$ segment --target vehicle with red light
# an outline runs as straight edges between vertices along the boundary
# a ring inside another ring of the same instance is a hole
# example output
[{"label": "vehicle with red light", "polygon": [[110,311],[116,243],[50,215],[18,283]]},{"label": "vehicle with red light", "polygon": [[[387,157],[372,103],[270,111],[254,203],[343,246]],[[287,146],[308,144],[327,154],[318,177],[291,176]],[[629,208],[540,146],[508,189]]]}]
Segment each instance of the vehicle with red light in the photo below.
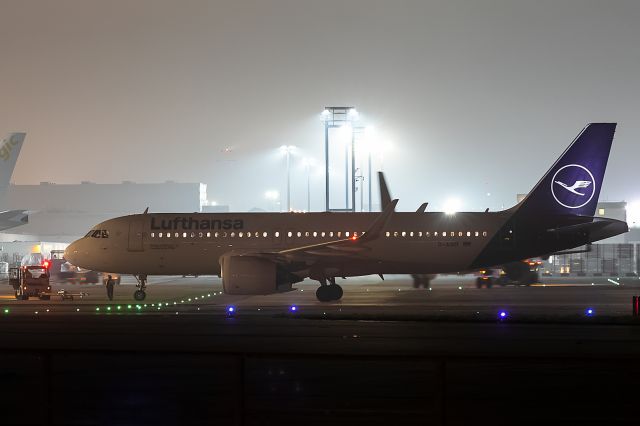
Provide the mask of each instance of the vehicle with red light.
[{"label": "vehicle with red light", "polygon": [[502,286],[511,285],[523,285],[528,286],[540,281],[539,275],[539,271],[542,266],[542,261],[538,259],[527,259],[520,261],[507,263],[500,266],[500,269],[485,269],[479,271],[480,275],[476,279],[476,287],[479,288],[485,287],[490,288],[495,284]]},{"label": "vehicle with red light", "polygon": [[49,300],[51,291],[49,270],[50,262],[39,253],[33,253],[22,258],[20,267],[13,267],[9,269],[9,282],[14,288],[16,300],[27,300],[31,297],[37,297],[43,300]]}]

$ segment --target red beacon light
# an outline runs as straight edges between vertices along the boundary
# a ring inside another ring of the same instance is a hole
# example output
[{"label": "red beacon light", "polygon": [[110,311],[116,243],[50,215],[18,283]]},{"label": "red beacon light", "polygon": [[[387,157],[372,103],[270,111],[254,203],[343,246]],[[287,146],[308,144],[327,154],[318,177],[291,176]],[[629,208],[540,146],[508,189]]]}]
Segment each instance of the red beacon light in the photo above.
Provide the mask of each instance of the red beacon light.
[{"label": "red beacon light", "polygon": [[46,269],[48,269],[50,265],[50,264],[49,260],[44,260],[43,263],[43,267]]}]

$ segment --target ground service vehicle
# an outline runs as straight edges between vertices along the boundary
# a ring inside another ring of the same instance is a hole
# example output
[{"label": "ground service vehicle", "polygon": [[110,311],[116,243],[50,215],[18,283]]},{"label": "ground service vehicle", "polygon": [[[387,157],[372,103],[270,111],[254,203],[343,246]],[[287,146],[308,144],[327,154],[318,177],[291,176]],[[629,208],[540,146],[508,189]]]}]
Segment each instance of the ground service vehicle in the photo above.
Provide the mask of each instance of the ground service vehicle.
[{"label": "ground service vehicle", "polygon": [[480,288],[484,286],[490,289],[495,283],[502,286],[511,285],[530,285],[539,282],[539,270],[542,264],[541,260],[527,259],[527,260],[512,262],[502,265],[497,277],[494,277],[494,270],[490,269],[484,269],[479,271],[480,275],[476,279],[476,287]]},{"label": "ground service vehicle", "polygon": [[28,300],[29,297],[38,297],[42,300],[49,300],[51,291],[48,268],[48,262],[46,261],[41,265],[31,265],[9,268],[9,281],[15,291],[15,298],[21,300]]}]

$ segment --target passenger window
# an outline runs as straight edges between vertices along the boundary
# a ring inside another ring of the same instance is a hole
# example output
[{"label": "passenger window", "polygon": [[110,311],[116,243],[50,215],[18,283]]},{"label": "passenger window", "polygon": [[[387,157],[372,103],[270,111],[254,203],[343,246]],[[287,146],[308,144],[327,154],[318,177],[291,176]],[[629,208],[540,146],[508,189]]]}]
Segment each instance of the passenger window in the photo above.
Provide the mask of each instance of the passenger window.
[{"label": "passenger window", "polygon": [[487,236],[487,232],[485,230],[482,234],[483,237],[486,237]]},{"label": "passenger window", "polygon": [[393,235],[394,237],[398,237],[398,232],[396,231],[394,231]]},{"label": "passenger window", "polygon": [[413,237],[414,236],[414,232],[412,230],[409,234],[410,237]]},{"label": "passenger window", "polygon": [[278,238],[280,234],[279,231],[276,231],[274,235],[275,235],[276,238]]},{"label": "passenger window", "polygon": [[438,231],[434,232],[434,236],[437,237],[438,236],[438,232],[436,232]]},{"label": "passenger window", "polygon": [[187,237],[187,233],[185,232],[184,231],[182,237],[185,238]]},{"label": "passenger window", "polygon": [[385,234],[386,237],[390,237],[390,233],[388,230]]},{"label": "passenger window", "polygon": [[418,231],[418,237],[422,237],[422,231]]},{"label": "passenger window", "polygon": [[155,233],[153,232],[151,232],[150,235],[151,238],[155,238]]},{"label": "passenger window", "polygon": [[163,233],[161,231],[159,234],[158,232],[158,237],[161,238],[163,237]]},{"label": "passenger window", "polygon": [[305,237],[309,237],[310,234],[307,230],[305,233]]},{"label": "passenger window", "polygon": [[207,232],[206,235],[207,238],[210,238],[211,237],[211,233],[209,232]]},{"label": "passenger window", "polygon": [[459,231],[461,232],[458,232],[458,236],[461,237],[463,236],[463,232]]},{"label": "passenger window", "polygon": [[471,232],[469,231],[467,231],[466,236],[469,237],[471,236]]},{"label": "passenger window", "polygon": [[301,232],[297,232],[297,237],[301,237],[302,233]]},{"label": "passenger window", "polygon": [[478,237],[479,236],[479,232],[477,231],[475,231],[475,237]]},{"label": "passenger window", "polygon": [[238,237],[242,238],[243,236],[243,232],[239,232],[238,235]]},{"label": "passenger window", "polygon": [[340,236],[341,238],[342,233],[341,235],[341,231],[338,231],[337,234],[338,239]]},{"label": "passenger window", "polygon": [[425,237],[429,238],[430,236],[430,232],[426,231],[428,232],[425,232]]},{"label": "passenger window", "polygon": [[231,238],[234,238],[235,236],[235,232],[231,232],[230,235]]},{"label": "passenger window", "polygon": [[195,233],[193,232],[191,232],[190,235],[191,238],[194,238],[195,237]]},{"label": "passenger window", "polygon": [[321,233],[321,237],[323,237],[324,238],[326,234],[324,231],[322,232]]},{"label": "passenger window", "polygon": [[450,234],[451,237],[455,237],[455,232],[453,231],[451,231]]},{"label": "passenger window", "polygon": [[221,236],[224,238],[228,237],[227,236],[227,233],[226,232],[222,232]]},{"label": "passenger window", "polygon": [[317,237],[318,235],[318,233],[314,231],[313,233],[313,237]]},{"label": "passenger window", "polygon": [[333,237],[334,235],[333,231],[330,231],[329,234],[330,237]]},{"label": "passenger window", "polygon": [[178,238],[179,237],[179,233],[177,232],[175,232],[174,235],[175,238]]},{"label": "passenger window", "polygon": [[263,232],[263,236],[265,239],[268,235],[268,233],[267,232]]}]

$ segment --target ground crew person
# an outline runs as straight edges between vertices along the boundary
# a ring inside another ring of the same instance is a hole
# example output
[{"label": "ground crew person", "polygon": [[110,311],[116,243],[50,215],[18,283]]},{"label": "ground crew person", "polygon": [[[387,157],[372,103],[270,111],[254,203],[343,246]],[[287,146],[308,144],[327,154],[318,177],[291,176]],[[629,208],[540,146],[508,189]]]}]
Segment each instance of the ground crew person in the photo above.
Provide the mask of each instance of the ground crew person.
[{"label": "ground crew person", "polygon": [[107,281],[106,283],[107,295],[109,299],[109,300],[113,300],[114,281],[111,275],[108,275]]}]

